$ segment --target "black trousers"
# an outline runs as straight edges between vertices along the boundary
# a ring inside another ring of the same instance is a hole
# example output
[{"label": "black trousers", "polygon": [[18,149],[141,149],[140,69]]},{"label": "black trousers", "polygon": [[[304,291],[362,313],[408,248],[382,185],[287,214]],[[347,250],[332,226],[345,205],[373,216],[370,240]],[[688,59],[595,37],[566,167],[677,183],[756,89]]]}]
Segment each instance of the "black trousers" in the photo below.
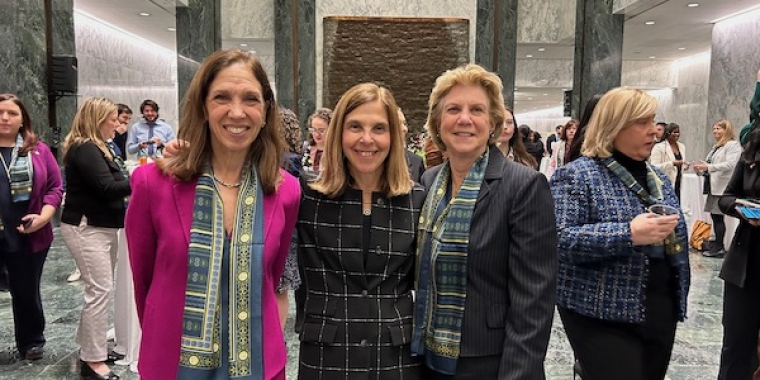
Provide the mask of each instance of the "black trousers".
[{"label": "black trousers", "polygon": [[670,359],[676,330],[677,313],[671,297],[663,296],[658,300],[649,299],[648,306],[655,303],[657,311],[648,312],[646,322],[639,324],[612,322],[588,317],[560,307],[559,313],[575,355],[583,370],[583,380],[664,380]]},{"label": "black trousers", "polygon": [[479,380],[496,379],[499,372],[501,356],[496,356],[474,357],[460,357],[457,361],[457,369],[455,375],[445,375],[432,370],[423,364],[424,372],[423,378],[427,380]]},{"label": "black trousers", "polygon": [[45,342],[44,333],[45,321],[40,293],[40,284],[42,272],[49,248],[42,251],[33,253],[25,252],[7,252],[2,241],[0,241],[0,265],[4,264],[7,268],[9,285],[12,302],[16,347],[22,353],[34,346],[44,346]]},{"label": "black trousers", "polygon": [[758,366],[757,350],[758,342],[758,331],[760,331],[760,281],[748,281],[743,288],[727,282],[724,283],[723,325],[724,329],[723,345],[718,380],[748,380],[752,378],[752,373]]}]

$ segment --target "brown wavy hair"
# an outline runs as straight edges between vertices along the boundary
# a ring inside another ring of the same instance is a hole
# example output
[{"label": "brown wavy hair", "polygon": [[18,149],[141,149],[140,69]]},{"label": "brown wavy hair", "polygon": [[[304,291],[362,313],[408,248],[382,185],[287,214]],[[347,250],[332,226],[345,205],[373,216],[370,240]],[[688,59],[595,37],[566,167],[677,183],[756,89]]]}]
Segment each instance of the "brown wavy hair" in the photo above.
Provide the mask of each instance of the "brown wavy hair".
[{"label": "brown wavy hair", "polygon": [[33,150],[36,148],[38,141],[38,136],[35,134],[30,116],[26,107],[18,96],[11,94],[0,94],[0,102],[7,101],[9,100],[18,106],[21,112],[22,120],[22,125],[19,131],[23,139],[23,144],[18,153],[19,156],[26,156],[28,152]]},{"label": "brown wavy hair", "polygon": [[250,54],[237,49],[219,50],[206,58],[192,80],[183,101],[178,138],[188,142],[190,148],[180,150],[176,156],[158,161],[158,165],[166,174],[171,175],[180,180],[187,181],[199,176],[212,157],[211,136],[205,102],[210,86],[221,70],[236,64],[241,64],[248,68],[262,87],[265,108],[265,123],[250,148],[248,154],[248,161],[256,165],[263,192],[267,194],[273,193],[283,178],[280,172],[281,160],[286,150],[278,108],[268,77],[260,61]]}]

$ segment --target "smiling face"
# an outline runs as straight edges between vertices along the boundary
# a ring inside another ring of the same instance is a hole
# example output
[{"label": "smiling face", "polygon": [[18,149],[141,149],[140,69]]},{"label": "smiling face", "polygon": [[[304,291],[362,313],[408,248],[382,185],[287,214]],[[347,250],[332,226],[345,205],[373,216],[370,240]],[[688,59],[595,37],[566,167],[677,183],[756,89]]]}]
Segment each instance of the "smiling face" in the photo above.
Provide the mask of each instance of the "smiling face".
[{"label": "smiling face", "polygon": [[712,126],[712,132],[716,142],[721,140],[724,136],[726,129],[717,124],[716,124]]},{"label": "smiling face", "polygon": [[671,143],[675,143],[679,140],[680,136],[680,130],[679,128],[675,128],[668,137],[668,141]]},{"label": "smiling face", "polygon": [[632,124],[621,129],[613,141],[613,146],[616,150],[633,159],[643,161],[647,159],[650,155],[657,134],[653,116],[637,120]]},{"label": "smiling face", "polygon": [[489,98],[483,88],[473,85],[455,85],[441,102],[440,134],[449,155],[449,159],[453,161],[460,160],[467,162],[474,162],[486,149],[490,135],[495,129],[490,120]]},{"label": "smiling face", "polygon": [[382,175],[384,170],[385,162],[389,154],[391,145],[391,135],[386,106],[379,100],[360,105],[346,115],[342,132],[342,146],[343,152],[348,162],[348,168],[352,177],[361,178],[370,183],[377,183]]},{"label": "smiling face", "polygon": [[103,140],[113,139],[116,129],[120,124],[117,114],[117,111],[112,111],[108,116],[106,120],[99,127]]},{"label": "smiling face", "polygon": [[237,153],[246,154],[257,137],[265,122],[265,103],[261,84],[254,76],[250,69],[242,64],[237,63],[220,70],[216,77],[211,83],[205,102],[205,107],[211,134],[211,146],[214,154],[229,153]]},{"label": "smiling face", "polygon": [[502,132],[498,137],[497,142],[501,144],[508,142],[514,134],[515,130],[514,119],[512,112],[506,109],[505,113],[505,117],[504,126]]},{"label": "smiling face", "polygon": [[158,111],[154,109],[152,105],[146,105],[143,107],[142,114],[146,121],[150,122],[154,122],[158,117]]},{"label": "smiling face", "polygon": [[23,116],[20,107],[12,100],[0,101],[0,137],[2,140],[15,141],[16,137],[23,122]]}]

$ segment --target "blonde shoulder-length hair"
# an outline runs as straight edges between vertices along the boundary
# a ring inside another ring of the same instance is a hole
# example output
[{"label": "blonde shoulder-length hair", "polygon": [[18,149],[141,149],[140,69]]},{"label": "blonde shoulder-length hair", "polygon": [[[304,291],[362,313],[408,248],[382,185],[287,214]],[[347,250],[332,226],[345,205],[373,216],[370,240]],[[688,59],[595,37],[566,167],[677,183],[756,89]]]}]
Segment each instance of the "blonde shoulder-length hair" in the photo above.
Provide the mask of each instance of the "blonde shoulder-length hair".
[{"label": "blonde shoulder-length hair", "polygon": [[721,139],[716,142],[715,147],[721,147],[725,145],[729,141],[735,140],[736,136],[735,130],[732,123],[726,119],[721,119],[716,122],[713,126],[717,126],[725,130],[725,131]]},{"label": "blonde shoulder-length hair", "polygon": [[267,194],[273,193],[283,178],[279,170],[286,148],[277,104],[269,81],[265,71],[259,60],[250,54],[237,49],[219,50],[206,58],[194,76],[187,90],[183,103],[177,139],[189,142],[189,148],[180,150],[176,156],[158,161],[158,165],[167,175],[171,175],[180,180],[187,181],[200,175],[212,156],[211,135],[208,123],[208,116],[205,103],[211,84],[223,69],[239,64],[250,70],[261,86],[264,99],[265,123],[249,149],[247,161],[256,166],[263,192]]},{"label": "blonde shoulder-length hair", "polygon": [[403,134],[395,100],[391,92],[386,88],[373,83],[364,83],[353,86],[342,95],[333,111],[332,118],[328,126],[327,135],[322,161],[323,170],[317,180],[310,184],[313,189],[332,198],[340,196],[351,183],[351,175],[349,171],[349,164],[342,148],[342,140],[345,121],[348,115],[360,106],[371,102],[380,101],[384,106],[388,122],[391,139],[390,151],[384,163],[384,170],[381,180],[381,191],[389,198],[409,193],[412,189],[413,183],[407,167]]},{"label": "blonde shoulder-length hair", "polygon": [[104,154],[109,161],[113,160],[113,156],[107,147],[106,142],[101,133],[101,127],[108,119],[110,115],[117,112],[118,108],[115,103],[108,99],[104,98],[88,98],[83,103],[76,113],[72,122],[71,130],[65,138],[63,144],[63,159],[65,161],[70,150],[73,146],[89,141],[95,144]]},{"label": "blonde shoulder-length hair", "polygon": [[610,90],[601,97],[586,128],[585,138],[582,147],[582,156],[604,158],[612,156],[613,142],[620,131],[643,119],[655,117],[657,106],[656,99],[641,89],[630,87],[619,87]]},{"label": "blonde shoulder-length hair", "polygon": [[489,115],[494,131],[488,141],[488,146],[495,145],[502,130],[505,117],[504,99],[502,94],[503,86],[501,79],[495,74],[476,64],[467,64],[467,65],[446,71],[437,78],[429,99],[429,111],[426,125],[432,140],[438,146],[441,151],[446,151],[446,147],[440,137],[440,123],[443,110],[441,103],[447,94],[456,86],[479,86],[484,90],[489,100]]}]

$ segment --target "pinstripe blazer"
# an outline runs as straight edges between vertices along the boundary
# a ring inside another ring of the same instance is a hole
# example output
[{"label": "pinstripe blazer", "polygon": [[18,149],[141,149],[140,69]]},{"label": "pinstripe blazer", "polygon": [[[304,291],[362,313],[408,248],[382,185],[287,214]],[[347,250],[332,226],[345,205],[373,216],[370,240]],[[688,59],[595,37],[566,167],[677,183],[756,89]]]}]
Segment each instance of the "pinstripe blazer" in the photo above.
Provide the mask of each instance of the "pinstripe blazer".
[{"label": "pinstripe blazer", "polygon": [[[559,268],[557,281],[558,305],[584,315],[599,319],[630,323],[640,323],[644,321],[644,297],[648,274],[648,258],[642,251],[632,245],[630,223],[636,215],[646,212],[645,207],[636,194],[599,161],[586,157],[582,157],[557,170],[552,178],[551,187],[554,196],[559,238]],[[684,320],[686,313],[686,302],[690,279],[689,262],[677,268],[678,288],[679,319]],[[662,172],[655,168],[663,184],[664,203],[681,210],[671,183]],[[687,236],[683,214],[676,227],[682,232],[682,236]],[[688,246],[684,238],[683,247]]]},{"label": "pinstripe blazer", "polygon": [[412,294],[415,264],[416,228],[425,194],[418,185],[409,195],[387,198],[378,192],[373,195],[369,244],[366,251],[362,247],[364,234],[361,191],[348,189],[339,198],[331,199],[313,190],[302,180],[303,194],[297,227],[299,242],[299,269],[302,280],[297,308],[304,314],[300,329],[299,378],[303,380],[414,379],[421,379],[419,360],[411,356],[409,347],[412,330],[413,301]]},{"label": "pinstripe blazer", "polygon": [[[461,357],[471,357],[500,355],[501,359],[498,379],[543,380],[545,376],[543,364],[549,340],[554,310],[557,261],[556,256],[557,238],[551,194],[544,174],[527,167],[507,160],[496,147],[491,147],[487,168],[472,218],[467,256],[467,282],[465,308],[461,339]],[[428,190],[442,165],[424,172],[422,183]]]}]

